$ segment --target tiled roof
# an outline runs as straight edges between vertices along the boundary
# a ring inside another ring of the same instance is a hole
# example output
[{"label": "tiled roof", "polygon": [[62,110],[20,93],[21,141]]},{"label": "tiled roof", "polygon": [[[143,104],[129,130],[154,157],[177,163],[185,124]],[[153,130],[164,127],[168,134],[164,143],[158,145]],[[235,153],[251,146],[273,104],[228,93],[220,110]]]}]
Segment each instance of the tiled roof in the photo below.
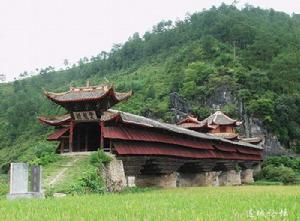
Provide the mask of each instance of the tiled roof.
[{"label": "tiled roof", "polygon": [[49,125],[56,126],[64,124],[70,121],[71,120],[71,116],[68,114],[64,115],[62,115],[50,116],[46,117],[42,116],[38,117],[38,118],[41,122]]},{"label": "tiled roof", "polygon": [[261,137],[254,137],[250,138],[241,138],[241,141],[249,143],[259,143],[263,140],[262,139]]},{"label": "tiled roof", "polygon": [[220,125],[235,125],[237,126],[241,124],[241,122],[238,122],[238,121],[231,118],[226,115],[222,112],[220,111],[216,111],[215,113],[211,115],[207,118],[201,121],[201,123],[204,123],[208,125],[213,125],[211,124]]},{"label": "tiled roof", "polygon": [[107,110],[101,118],[101,120],[106,121],[107,121],[118,118],[123,122],[125,123],[138,125],[146,127],[149,127],[161,129],[176,133],[194,137],[202,139],[218,141],[225,143],[227,143],[249,147],[251,148],[262,149],[261,147],[247,143],[241,142],[235,142],[212,135],[198,132],[180,127],[176,125],[164,123],[147,118],[129,113],[112,110]]},{"label": "tiled roof", "polygon": [[55,131],[55,132],[48,136],[47,140],[50,141],[54,141],[59,140],[59,138],[65,134],[69,129],[69,127],[65,127],[67,128],[62,128],[58,130]]},{"label": "tiled roof", "polygon": [[104,84],[106,85],[94,86],[80,87],[74,88],[76,87],[71,87],[69,91],[61,93],[45,92],[45,95],[50,99],[56,102],[60,103],[69,102],[80,101],[93,100],[97,100],[101,99],[106,96],[110,96],[113,99],[119,102],[128,98],[132,95],[131,91],[127,93],[121,93],[115,92],[113,85],[112,85]]}]

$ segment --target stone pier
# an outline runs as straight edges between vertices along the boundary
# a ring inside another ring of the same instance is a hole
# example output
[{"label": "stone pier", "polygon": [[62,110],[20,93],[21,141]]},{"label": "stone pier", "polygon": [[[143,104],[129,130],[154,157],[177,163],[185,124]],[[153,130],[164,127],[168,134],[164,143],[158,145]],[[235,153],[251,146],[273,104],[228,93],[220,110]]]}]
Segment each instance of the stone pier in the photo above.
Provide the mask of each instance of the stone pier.
[{"label": "stone pier", "polygon": [[227,170],[229,171],[222,171],[220,175],[219,176],[219,185],[222,186],[230,186],[241,185],[241,171],[231,170]]},{"label": "stone pier", "polygon": [[193,173],[188,174],[186,173],[181,173],[178,178],[178,186],[181,187],[187,187],[206,186],[219,186],[219,180],[218,175],[219,177],[220,172],[212,171],[211,172]]},{"label": "stone pier", "polygon": [[172,174],[158,175],[140,175],[136,176],[135,181],[136,186],[141,187],[157,187],[168,188],[172,188],[176,187],[176,173],[170,173]]},{"label": "stone pier", "polygon": [[244,184],[249,184],[254,182],[253,173],[253,169],[244,169],[246,170],[242,170],[241,175],[241,182]]},{"label": "stone pier", "polygon": [[119,192],[123,190],[127,185],[124,169],[122,160],[118,160],[112,155],[111,154],[112,160],[103,168],[102,175],[105,181],[107,189],[110,192]]}]

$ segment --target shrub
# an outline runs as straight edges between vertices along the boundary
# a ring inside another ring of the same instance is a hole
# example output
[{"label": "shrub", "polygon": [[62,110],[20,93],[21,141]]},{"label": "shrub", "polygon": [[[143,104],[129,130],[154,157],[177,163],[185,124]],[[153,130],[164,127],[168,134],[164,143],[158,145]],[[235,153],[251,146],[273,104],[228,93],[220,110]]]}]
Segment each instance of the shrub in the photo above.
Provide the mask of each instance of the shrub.
[{"label": "shrub", "polygon": [[108,163],[112,160],[112,158],[102,150],[99,149],[97,152],[91,154],[90,157],[90,163],[95,166],[97,167],[101,167],[104,163],[104,165]]},{"label": "shrub", "polygon": [[291,184],[296,182],[296,174],[292,168],[286,167],[282,165],[277,167],[276,167],[272,165],[269,165],[262,168],[262,169],[255,177],[256,180],[264,179],[272,181],[279,181],[283,183],[284,184]]},{"label": "shrub", "polygon": [[85,173],[83,177],[80,179],[78,183],[73,184],[68,192],[68,193],[75,194],[76,194],[97,193],[102,194],[106,191],[106,186],[105,188],[104,182],[99,171],[99,169],[93,168],[92,169]]},{"label": "shrub", "polygon": [[18,160],[23,162],[27,162],[33,165],[40,165],[44,166],[50,163],[55,162],[60,158],[60,155],[56,154],[55,149],[56,151],[57,146],[53,144],[46,141],[37,141],[30,144],[32,146],[27,150],[20,156]]},{"label": "shrub", "polygon": [[9,188],[8,183],[7,177],[1,176],[1,173],[0,175],[0,197],[8,193]]},{"label": "shrub", "polygon": [[299,170],[300,168],[300,159],[298,158],[293,158],[286,156],[278,157],[280,156],[277,156],[273,157],[269,157],[265,160],[264,165],[265,166],[272,165],[276,167],[278,167],[282,165],[288,167],[289,167],[295,170]]}]

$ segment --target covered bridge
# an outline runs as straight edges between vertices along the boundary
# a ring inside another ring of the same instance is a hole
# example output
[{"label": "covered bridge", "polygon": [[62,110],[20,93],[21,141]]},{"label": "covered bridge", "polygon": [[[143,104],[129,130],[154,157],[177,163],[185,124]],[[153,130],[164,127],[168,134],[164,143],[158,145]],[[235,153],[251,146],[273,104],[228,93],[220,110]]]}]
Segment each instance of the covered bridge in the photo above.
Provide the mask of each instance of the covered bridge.
[{"label": "covered bridge", "polygon": [[66,109],[67,113],[61,116],[43,117],[39,118],[42,123],[50,125],[56,128],[53,134],[49,135],[48,141],[59,141],[58,149],[59,153],[78,151],[93,151],[100,148],[115,155],[118,160],[122,161],[126,177],[135,177],[137,186],[187,186],[210,185],[236,185],[253,181],[253,169],[259,166],[262,159],[262,148],[248,143],[232,141],[221,137],[184,128],[177,125],[164,123],[140,116],[110,109],[113,105],[130,97],[133,93],[116,93],[112,85],[88,86],[77,88],[71,88],[69,92],[61,93],[44,92],[48,98]]}]

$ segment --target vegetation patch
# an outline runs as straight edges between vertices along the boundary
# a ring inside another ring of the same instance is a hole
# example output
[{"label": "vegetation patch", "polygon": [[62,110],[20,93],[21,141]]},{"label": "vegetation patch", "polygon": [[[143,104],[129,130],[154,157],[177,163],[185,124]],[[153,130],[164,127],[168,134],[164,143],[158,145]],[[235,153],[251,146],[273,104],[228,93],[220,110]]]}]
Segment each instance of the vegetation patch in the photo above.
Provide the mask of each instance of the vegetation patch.
[{"label": "vegetation patch", "polygon": [[300,159],[298,158],[294,158],[283,156],[285,157],[268,157],[263,163],[261,171],[256,174],[255,176],[255,180],[257,180],[261,182],[269,182],[269,181],[277,183],[280,182],[284,184],[292,184],[299,183],[300,165]]},{"label": "vegetation patch", "polygon": [[0,199],[5,197],[5,196],[8,192],[9,191],[8,180],[8,176],[3,174],[2,176],[0,173]]},{"label": "vegetation patch", "polygon": [[75,196],[69,196],[62,198],[50,198],[43,200],[24,200],[14,201],[0,200],[0,216],[2,220],[18,221],[23,220],[38,221],[42,220],[46,221],[51,220],[105,220],[109,221],[124,220],[132,221],[137,220],[167,220],[171,221],[176,220],[188,221],[192,220],[227,221],[237,220],[241,221],[246,220],[297,220],[300,216],[300,211],[298,207],[300,194],[300,186],[242,186],[240,187],[226,187],[212,188],[208,187],[155,190],[149,192],[145,192],[122,194],[106,194],[104,195],[94,194]]}]

